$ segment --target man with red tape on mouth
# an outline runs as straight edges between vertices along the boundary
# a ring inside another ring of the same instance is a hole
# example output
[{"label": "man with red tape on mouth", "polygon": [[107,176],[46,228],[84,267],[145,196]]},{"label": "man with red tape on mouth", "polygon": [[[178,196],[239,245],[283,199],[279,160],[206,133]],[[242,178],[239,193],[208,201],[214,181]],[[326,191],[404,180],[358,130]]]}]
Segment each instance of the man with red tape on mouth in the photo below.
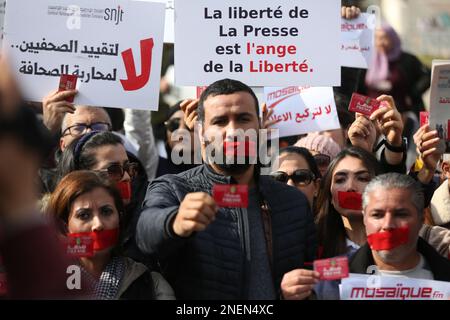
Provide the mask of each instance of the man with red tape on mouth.
[{"label": "man with red tape on mouth", "polygon": [[363,195],[363,208],[364,220],[367,236],[367,243],[356,252],[350,262],[350,272],[365,273],[369,266],[375,265],[381,275],[397,276],[444,281],[450,281],[450,261],[444,258],[432,247],[419,237],[419,232],[424,220],[423,214],[424,196],[422,190],[413,179],[408,176],[395,173],[389,173],[377,177],[368,184]]},{"label": "man with red tape on mouth", "polygon": [[[349,263],[349,272],[365,274],[375,266],[379,275],[394,276],[443,281],[450,281],[450,261],[441,256],[438,252],[419,236],[419,231],[423,224],[424,196],[422,189],[415,180],[408,176],[396,173],[388,173],[376,177],[366,186],[362,199],[364,225],[367,233],[367,243],[354,253]],[[314,290],[317,299],[337,299],[339,295],[338,282],[334,282],[327,285],[316,286]]]}]

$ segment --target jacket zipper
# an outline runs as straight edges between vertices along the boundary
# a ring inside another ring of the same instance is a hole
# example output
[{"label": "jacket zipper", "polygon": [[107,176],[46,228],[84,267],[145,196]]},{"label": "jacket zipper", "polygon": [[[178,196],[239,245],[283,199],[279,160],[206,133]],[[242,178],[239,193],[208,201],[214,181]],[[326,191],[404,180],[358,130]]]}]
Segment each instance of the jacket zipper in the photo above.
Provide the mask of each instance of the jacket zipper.
[{"label": "jacket zipper", "polygon": [[[251,257],[250,246],[249,230],[247,210],[245,209],[237,209],[238,220],[238,224],[241,236],[241,241],[242,249],[245,255],[245,259],[244,259],[242,268],[244,271],[241,277],[241,283],[243,283],[242,291],[241,296],[244,300],[248,295],[248,285],[247,281],[249,272],[249,265]],[[245,218],[244,216],[245,213]]]}]

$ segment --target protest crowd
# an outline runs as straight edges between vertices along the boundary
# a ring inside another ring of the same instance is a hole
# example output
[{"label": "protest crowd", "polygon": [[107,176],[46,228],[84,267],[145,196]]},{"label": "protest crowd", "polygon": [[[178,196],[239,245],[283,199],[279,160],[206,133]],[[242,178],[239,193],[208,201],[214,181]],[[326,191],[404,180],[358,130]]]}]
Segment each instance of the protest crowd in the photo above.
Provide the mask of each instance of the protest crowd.
[{"label": "protest crowd", "polygon": [[[159,81],[159,111],[141,110],[124,105],[104,107],[97,102],[77,104],[88,82],[69,87],[70,78],[60,75],[60,87],[51,92],[40,92],[41,102],[28,99],[23,86],[7,55],[1,55],[0,67],[0,299],[264,300],[336,300],[356,297],[384,297],[385,291],[360,290],[350,282],[376,275],[381,279],[400,279],[411,286],[410,291],[391,295],[397,298],[436,298],[438,288],[446,288],[450,300],[450,156],[445,129],[421,120],[426,109],[421,95],[432,86],[431,71],[412,54],[403,51],[401,40],[394,28],[384,23],[374,31],[373,56],[367,69],[341,67],[341,84],[330,91],[334,105],[315,112],[314,118],[335,111],[338,127],[331,129],[312,129],[300,134],[277,135],[278,126],[292,116],[274,116],[276,108],[260,97],[250,85],[230,77],[222,77],[201,88],[197,96],[186,96],[173,84],[173,51]],[[341,6],[340,18],[350,22],[363,14],[356,6]],[[255,12],[255,18],[277,18],[274,12]],[[434,291],[422,291],[420,281],[426,281]],[[298,127],[307,115],[297,113]],[[145,51],[145,43],[141,41],[141,53]],[[104,91],[104,95],[114,96],[114,92]]]}]

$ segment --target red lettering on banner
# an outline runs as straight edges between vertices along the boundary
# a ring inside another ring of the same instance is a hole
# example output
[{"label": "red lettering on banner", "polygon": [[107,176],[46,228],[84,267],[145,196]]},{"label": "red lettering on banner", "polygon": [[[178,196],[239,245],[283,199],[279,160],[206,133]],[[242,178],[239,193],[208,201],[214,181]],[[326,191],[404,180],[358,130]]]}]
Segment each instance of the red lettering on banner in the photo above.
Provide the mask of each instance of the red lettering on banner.
[{"label": "red lettering on banner", "polygon": [[132,49],[128,49],[122,52],[122,57],[125,67],[127,75],[127,80],[120,80],[123,88],[126,91],[133,91],[138,90],[142,88],[146,85],[149,80],[151,71],[152,53],[153,47],[154,45],[153,38],[149,38],[140,41],[141,65],[141,74],[137,77],[136,70]]}]

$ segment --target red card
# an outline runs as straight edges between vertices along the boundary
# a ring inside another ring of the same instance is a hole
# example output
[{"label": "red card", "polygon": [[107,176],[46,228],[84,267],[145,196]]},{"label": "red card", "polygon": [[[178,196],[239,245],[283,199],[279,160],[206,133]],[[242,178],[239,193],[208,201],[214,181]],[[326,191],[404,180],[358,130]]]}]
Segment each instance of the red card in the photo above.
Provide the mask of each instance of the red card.
[{"label": "red card", "polygon": [[207,87],[208,86],[198,86],[196,87],[197,95],[197,99],[199,99],[202,93]]},{"label": "red card", "polygon": [[348,277],[349,273],[348,258],[344,256],[345,257],[339,257],[314,261],[314,270],[320,273],[320,280],[335,280],[344,278]]},{"label": "red card", "polygon": [[420,127],[422,127],[424,125],[429,123],[429,112],[423,111],[421,112],[420,113]]},{"label": "red card", "polygon": [[349,107],[349,111],[354,112],[356,112],[369,116],[375,111],[379,108],[381,103],[377,100],[366,96],[355,93],[353,93],[350,103]]},{"label": "red card", "polygon": [[5,296],[7,293],[7,278],[6,273],[2,273],[4,272],[0,273],[0,296]]},{"label": "red card", "polygon": [[91,236],[74,236],[69,234],[67,238],[66,248],[66,252],[69,256],[74,257],[92,257],[94,254],[94,242]]},{"label": "red card", "polygon": [[344,209],[358,210],[362,210],[362,196],[360,193],[356,192],[346,192],[338,191],[338,198],[339,206]]},{"label": "red card", "polygon": [[447,133],[447,141],[450,141],[450,119],[448,120]]},{"label": "red card", "polygon": [[248,185],[214,185],[213,190],[213,197],[218,206],[222,207],[241,208],[248,208]]},{"label": "red card", "polygon": [[[61,75],[58,92],[69,90],[72,90],[76,88],[77,78],[79,78],[75,75],[64,74],[62,75]],[[70,96],[72,97],[69,97],[65,100],[72,103],[74,100],[74,96]]]}]

